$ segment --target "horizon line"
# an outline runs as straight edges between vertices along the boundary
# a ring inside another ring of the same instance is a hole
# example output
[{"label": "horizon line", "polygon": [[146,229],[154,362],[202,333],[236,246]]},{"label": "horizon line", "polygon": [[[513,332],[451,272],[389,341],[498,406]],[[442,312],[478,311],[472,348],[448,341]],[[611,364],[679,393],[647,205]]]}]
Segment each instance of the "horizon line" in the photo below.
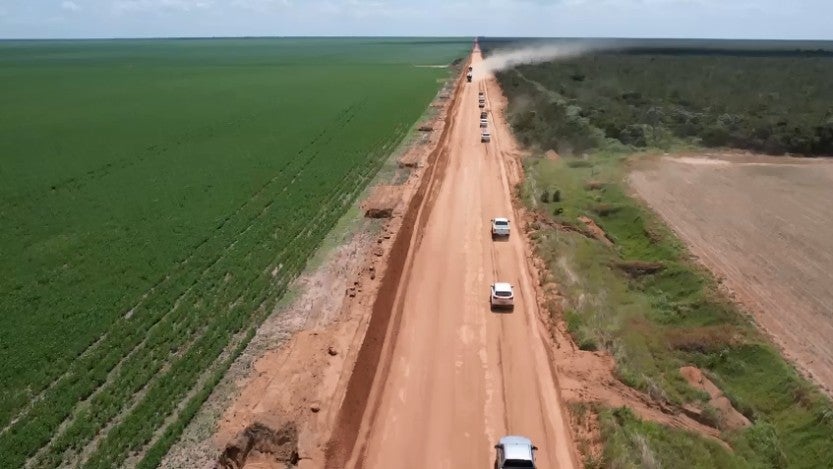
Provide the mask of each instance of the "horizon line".
[{"label": "horizon line", "polygon": [[730,37],[680,37],[638,36],[506,36],[502,35],[488,36],[453,36],[431,35],[424,36],[412,35],[263,35],[244,35],[192,36],[185,35],[181,36],[101,36],[79,37],[0,37],[0,41],[86,41],[109,40],[200,40],[223,39],[380,39],[384,38],[397,39],[438,39],[471,40],[482,38],[491,39],[519,39],[524,40],[547,39],[605,40],[666,40],[689,41],[707,40],[712,41],[751,41],[804,42],[833,42],[833,39],[756,38]]}]

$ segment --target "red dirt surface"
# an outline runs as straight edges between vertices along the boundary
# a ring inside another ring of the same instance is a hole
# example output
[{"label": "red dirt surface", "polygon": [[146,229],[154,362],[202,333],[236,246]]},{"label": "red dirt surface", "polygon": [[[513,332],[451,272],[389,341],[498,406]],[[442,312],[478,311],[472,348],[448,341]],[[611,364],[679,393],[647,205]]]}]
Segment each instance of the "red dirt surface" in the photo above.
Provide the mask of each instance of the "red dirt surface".
[{"label": "red dirt surface", "polygon": [[588,217],[584,216],[578,216],[578,220],[585,224],[588,230],[592,235],[593,237],[607,246],[612,246],[613,242],[609,239],[603,229],[596,224],[593,220]]},{"label": "red dirt surface", "polygon": [[394,185],[380,185],[373,188],[372,193],[362,205],[366,217],[375,218],[391,218],[394,212],[400,205],[402,198],[402,188]]},{"label": "red dirt surface", "polygon": [[729,294],[752,314],[757,323],[782,348],[782,352],[829,393],[833,388],[833,239],[833,164],[829,161],[744,155],[713,155],[708,158],[663,158],[630,174],[630,182],[635,191],[688,245],[692,253],[719,278]]},{"label": "red dirt surface", "polygon": [[[452,104],[450,124],[420,189],[423,196],[414,198],[405,223],[412,221],[413,232],[400,231],[396,244],[402,239],[401,251],[394,248],[386,277],[396,280],[388,290],[384,283],[376,302],[368,334],[362,347],[327,456],[327,468],[356,467],[425,467],[425,456],[431,454],[431,465],[441,467],[490,467],[494,459],[494,443],[504,434],[524,434],[538,445],[540,467],[577,467],[567,415],[561,405],[557,383],[547,345],[549,333],[541,319],[527,246],[518,230],[505,242],[492,242],[489,232],[489,219],[501,215],[519,220],[512,204],[511,185],[521,177],[515,146],[507,127],[491,122],[492,140],[489,144],[480,143],[477,91],[487,91],[487,100],[499,92],[491,76],[482,81],[463,85]],[[515,310],[511,313],[491,313],[488,303],[488,285],[495,281],[511,281],[515,290]],[[479,51],[473,52],[472,65],[476,67],[481,59]],[[401,262],[402,272],[393,270]]]},{"label": "red dirt surface", "polygon": [[[709,403],[720,415],[721,423],[720,428],[726,430],[734,430],[748,427],[752,424],[748,419],[734,408],[730,401],[717,386],[696,367],[690,366],[680,367],[680,373],[683,377],[692,387],[706,392],[710,396]],[[701,409],[694,409],[694,414],[697,415]]]}]

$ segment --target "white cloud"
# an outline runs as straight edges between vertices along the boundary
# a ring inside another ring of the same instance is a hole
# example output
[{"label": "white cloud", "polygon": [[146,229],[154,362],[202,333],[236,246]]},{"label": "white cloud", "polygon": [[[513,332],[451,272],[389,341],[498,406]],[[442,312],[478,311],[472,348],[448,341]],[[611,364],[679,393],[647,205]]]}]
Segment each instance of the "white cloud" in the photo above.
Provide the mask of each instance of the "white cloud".
[{"label": "white cloud", "polygon": [[231,5],[235,7],[262,13],[269,12],[278,9],[287,8],[292,6],[292,2],[289,0],[232,0]]},{"label": "white cloud", "polygon": [[159,13],[171,11],[178,12],[188,12],[209,9],[213,3],[211,0],[116,0],[113,4],[113,11],[117,13],[148,12],[155,12]]},{"label": "white cloud", "polygon": [[81,10],[81,8],[78,4],[73,1],[69,0],[65,0],[61,3],[61,7],[63,10],[70,11],[77,11]]}]

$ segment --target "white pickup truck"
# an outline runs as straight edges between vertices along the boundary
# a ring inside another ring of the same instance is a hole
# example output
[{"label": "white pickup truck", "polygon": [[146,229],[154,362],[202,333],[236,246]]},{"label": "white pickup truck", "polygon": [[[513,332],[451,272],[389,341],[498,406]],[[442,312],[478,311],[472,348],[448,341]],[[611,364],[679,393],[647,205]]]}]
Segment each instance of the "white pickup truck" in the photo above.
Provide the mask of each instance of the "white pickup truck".
[{"label": "white pickup truck", "polygon": [[490,142],[491,138],[491,136],[489,132],[487,130],[483,129],[481,133],[481,141],[482,143],[486,143]]},{"label": "white pickup truck", "polygon": [[509,219],[501,217],[498,217],[491,220],[491,232],[492,238],[505,237],[509,237],[510,233]]},{"label": "white pickup truck", "polygon": [[480,127],[483,128],[487,128],[488,126],[488,120],[485,118],[481,118],[480,121]]}]

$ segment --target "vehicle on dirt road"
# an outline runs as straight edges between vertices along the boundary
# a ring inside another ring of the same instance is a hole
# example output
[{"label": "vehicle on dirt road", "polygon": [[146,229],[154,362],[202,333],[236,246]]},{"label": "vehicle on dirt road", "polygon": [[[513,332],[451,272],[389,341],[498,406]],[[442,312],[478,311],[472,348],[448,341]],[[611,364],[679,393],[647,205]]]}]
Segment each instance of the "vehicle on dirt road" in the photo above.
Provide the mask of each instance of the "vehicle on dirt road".
[{"label": "vehicle on dirt road", "polygon": [[483,130],[481,133],[481,141],[482,143],[486,143],[490,142],[491,138],[491,137],[490,133],[486,130]]},{"label": "vehicle on dirt road", "polygon": [[495,447],[496,451],[495,468],[496,469],[536,468],[535,459],[535,453],[538,448],[532,444],[531,439],[521,436],[503,436]]},{"label": "vehicle on dirt road", "polygon": [[504,282],[496,282],[491,285],[490,292],[490,305],[492,310],[503,308],[509,309],[510,311],[514,309],[514,296],[511,284]]},{"label": "vehicle on dirt road", "polygon": [[467,80],[467,82],[472,82],[472,73],[473,72],[469,71],[466,76]]},{"label": "vehicle on dirt road", "polygon": [[480,121],[480,127],[483,128],[487,128],[488,126],[488,120],[485,118],[481,118]]},{"label": "vehicle on dirt road", "polygon": [[481,111],[480,116],[481,119],[486,119],[488,116],[488,112],[484,110],[485,111]]},{"label": "vehicle on dirt road", "polygon": [[505,237],[509,237],[510,233],[509,219],[501,217],[498,217],[491,220],[491,232],[492,238]]}]

